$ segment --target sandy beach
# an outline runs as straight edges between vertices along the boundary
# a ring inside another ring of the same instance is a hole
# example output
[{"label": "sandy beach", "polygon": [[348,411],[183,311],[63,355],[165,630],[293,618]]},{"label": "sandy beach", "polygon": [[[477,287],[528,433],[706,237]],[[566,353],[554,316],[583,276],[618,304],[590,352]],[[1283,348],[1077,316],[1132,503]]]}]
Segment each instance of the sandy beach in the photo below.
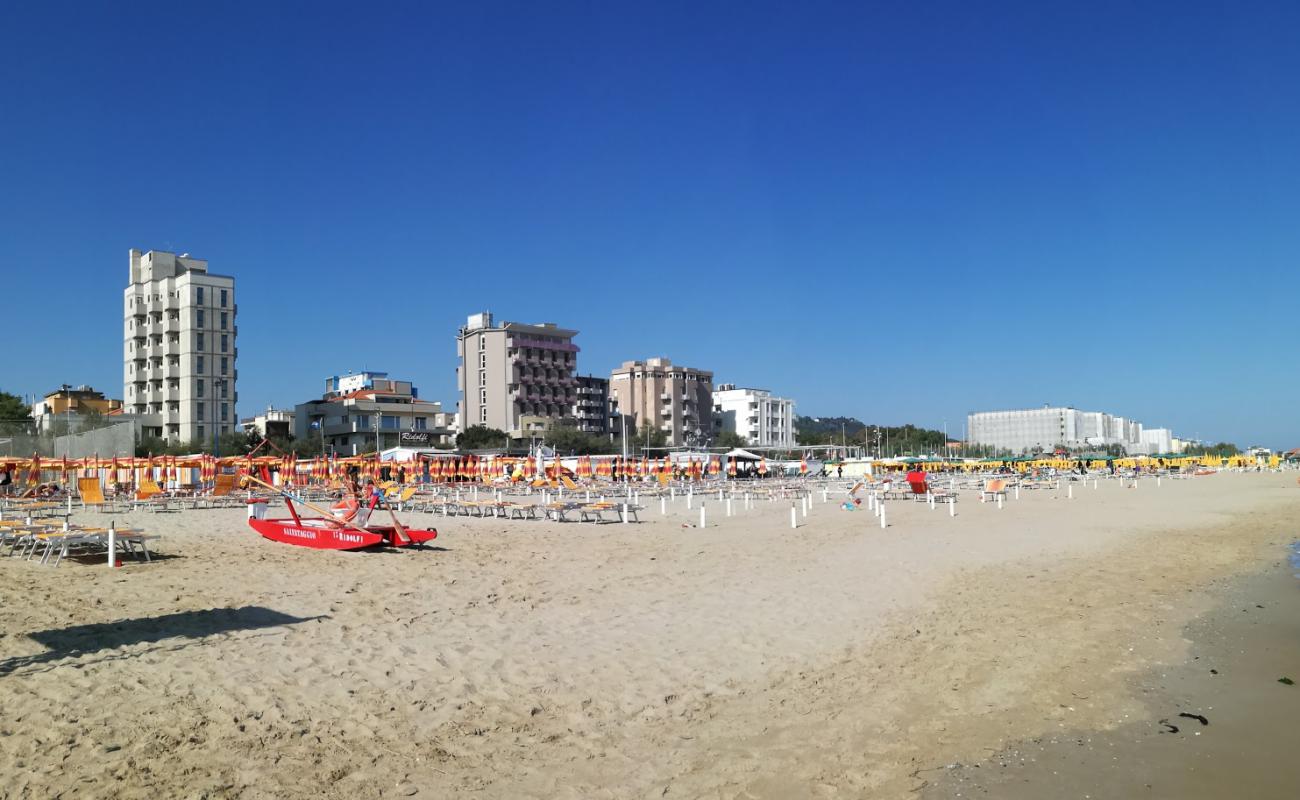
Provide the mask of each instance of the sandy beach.
[{"label": "sandy beach", "polygon": [[[816,501],[797,531],[789,528],[789,504],[771,503],[726,519],[714,502],[704,531],[680,500],[661,517],[657,501],[642,513],[642,524],[577,524],[403,515],[439,529],[436,549],[350,553],[313,551],[264,541],[247,528],[242,509],[110,515],[163,536],[160,561],[115,570],[73,562],[54,568],[0,558],[0,765],[4,797],[130,797],[833,798],[934,796],[946,765],[978,762],[1017,743],[1065,731],[1107,731],[1155,721],[1133,677],[1189,659],[1188,623],[1215,606],[1214,587],[1276,564],[1294,537],[1300,494],[1294,473],[1221,474],[1126,488],[1111,480],[1092,488],[1028,491],[1001,509],[965,495],[954,519],[919,502],[892,502],[885,531],[871,514]],[[78,513],[77,521],[104,521],[110,516]]]}]

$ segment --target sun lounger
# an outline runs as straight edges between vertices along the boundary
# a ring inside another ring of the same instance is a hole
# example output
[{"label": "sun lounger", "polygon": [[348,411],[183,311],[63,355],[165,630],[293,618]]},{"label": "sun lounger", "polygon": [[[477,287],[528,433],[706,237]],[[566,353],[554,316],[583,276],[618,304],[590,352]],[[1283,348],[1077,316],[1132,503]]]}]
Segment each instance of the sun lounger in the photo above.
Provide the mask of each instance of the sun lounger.
[{"label": "sun lounger", "polygon": [[981,501],[987,500],[994,501],[1000,497],[1005,501],[1007,494],[1007,481],[1002,479],[994,479],[986,482],[981,492]]},{"label": "sun lounger", "polygon": [[98,477],[80,477],[78,481],[78,491],[83,505],[83,509],[87,509],[91,506],[97,506],[102,508],[108,504],[104,496],[102,486]]},{"label": "sun lounger", "polygon": [[584,503],[579,509],[580,521],[603,522],[607,521],[618,522],[622,519],[623,508],[626,507],[629,519],[633,519],[639,522],[636,511],[641,507],[630,504],[625,504],[610,502]]},{"label": "sun lounger", "polygon": [[503,502],[501,506],[508,519],[537,519],[537,512],[538,506],[535,504],[526,504]]},{"label": "sun lounger", "polygon": [[417,487],[412,486],[401,490],[398,494],[392,501],[396,506],[399,511],[406,511],[405,505],[410,502],[417,492]]},{"label": "sun lounger", "polygon": [[933,488],[928,481],[909,481],[908,484],[910,488],[912,497],[919,502],[929,502],[932,496],[936,502],[956,502],[957,494],[951,491]]},{"label": "sun lounger", "polygon": [[552,502],[544,506],[546,518],[559,522],[565,522],[570,521],[567,515],[570,512],[580,508],[581,504],[577,503],[561,502]]}]

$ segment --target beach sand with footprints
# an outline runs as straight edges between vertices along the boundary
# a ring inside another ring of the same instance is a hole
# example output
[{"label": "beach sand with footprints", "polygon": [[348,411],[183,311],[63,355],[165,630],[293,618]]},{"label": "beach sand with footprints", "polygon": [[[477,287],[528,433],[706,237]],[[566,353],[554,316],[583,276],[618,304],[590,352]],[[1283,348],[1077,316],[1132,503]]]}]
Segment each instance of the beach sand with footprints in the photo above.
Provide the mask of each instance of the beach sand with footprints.
[{"label": "beach sand with footprints", "polygon": [[727,518],[713,502],[705,529],[679,499],[663,517],[652,501],[637,524],[577,524],[404,514],[408,523],[439,528],[434,549],[366,552],[315,551],[265,541],[248,529],[242,509],[104,515],[77,513],[77,522],[109,520],[162,534],[157,562],[115,568],[68,561],[56,568],[0,558],[0,797],[280,797],[675,798],[901,797],[938,788],[945,770],[1063,730],[1105,732],[1158,721],[1133,678],[1192,658],[1187,624],[1216,605],[1220,588],[1275,566],[1295,536],[1300,494],[1293,473],[1224,474],[1124,488],[1117,482],[1025,493],[1000,509],[967,493],[954,516],[911,501],[890,502],[886,530],[866,508],[848,512],[819,497],[791,531],[788,503],[765,503]]}]

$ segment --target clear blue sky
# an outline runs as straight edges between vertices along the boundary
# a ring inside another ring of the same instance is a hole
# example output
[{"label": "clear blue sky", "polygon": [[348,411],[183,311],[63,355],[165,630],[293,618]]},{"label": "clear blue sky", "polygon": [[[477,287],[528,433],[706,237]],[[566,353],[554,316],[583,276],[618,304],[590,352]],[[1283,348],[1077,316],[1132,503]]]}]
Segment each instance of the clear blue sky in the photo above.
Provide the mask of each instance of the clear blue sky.
[{"label": "clear blue sky", "polygon": [[129,248],[170,249],[209,259],[213,271],[238,276],[241,414],[317,396],[326,375],[367,367],[414,379],[425,397],[454,406],[455,329],[473,312],[579,328],[580,370],[602,374],[625,359],[659,355],[796,398],[798,412],[960,429],[967,411],[1048,403],[1111,411],[1201,437],[1288,447],[1300,445],[1297,301],[1300,236],[1300,3],[790,3],[238,4],[8,3],[0,13],[0,273],[3,283],[0,389],[41,393],[69,381],[122,394],[121,300]]}]

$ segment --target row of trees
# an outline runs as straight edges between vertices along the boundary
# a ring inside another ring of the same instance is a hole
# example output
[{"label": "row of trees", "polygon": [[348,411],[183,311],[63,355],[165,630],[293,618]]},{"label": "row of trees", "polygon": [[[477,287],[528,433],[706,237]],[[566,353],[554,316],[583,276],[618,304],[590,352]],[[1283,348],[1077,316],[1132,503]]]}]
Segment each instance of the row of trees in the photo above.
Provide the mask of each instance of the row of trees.
[{"label": "row of trees", "polygon": [[[618,454],[623,451],[623,444],[619,437],[610,437],[581,431],[575,425],[562,422],[551,427],[540,441],[562,455],[603,455]],[[497,429],[479,425],[468,428],[457,437],[457,447],[464,450],[499,448],[508,446],[508,437],[506,433]],[[640,453],[643,449],[656,450],[667,446],[668,438],[665,432],[647,423],[627,442],[629,452]],[[732,448],[746,446],[746,439],[733,432],[722,432],[713,441],[711,446]]]},{"label": "row of trees", "polygon": [[815,418],[800,416],[795,419],[797,444],[809,446],[846,444],[865,447],[868,452],[889,456],[921,455],[945,452],[947,439],[942,431],[921,428],[914,425],[890,426],[868,425],[852,417],[831,417]]}]

